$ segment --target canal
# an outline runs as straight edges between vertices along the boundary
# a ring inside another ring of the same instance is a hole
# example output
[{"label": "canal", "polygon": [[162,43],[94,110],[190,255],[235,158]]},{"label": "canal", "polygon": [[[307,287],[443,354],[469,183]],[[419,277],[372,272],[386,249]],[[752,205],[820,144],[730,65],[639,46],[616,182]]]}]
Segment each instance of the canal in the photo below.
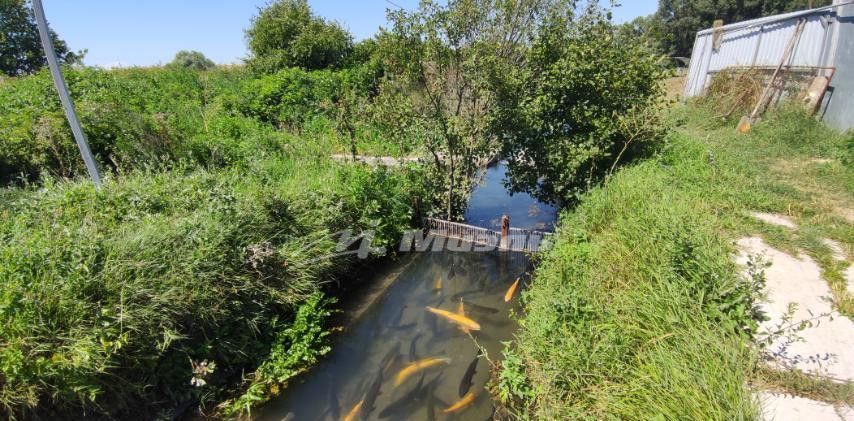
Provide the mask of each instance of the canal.
[{"label": "canal", "polygon": [[[282,397],[258,411],[255,418],[261,420],[431,420],[435,419],[482,420],[491,419],[494,404],[485,388],[490,376],[491,364],[500,360],[503,341],[511,339],[517,323],[510,314],[518,308],[518,290],[510,291],[518,279],[524,284],[531,262],[523,253],[427,251],[401,259],[391,280],[375,280],[388,285],[333,342],[333,349],[322,362],[288,386]],[[510,216],[512,225],[519,228],[550,230],[554,225],[557,209],[538,202],[526,194],[510,195],[504,187],[506,167],[498,165],[488,169],[472,195],[466,215],[466,223],[496,230],[503,214]]]}]

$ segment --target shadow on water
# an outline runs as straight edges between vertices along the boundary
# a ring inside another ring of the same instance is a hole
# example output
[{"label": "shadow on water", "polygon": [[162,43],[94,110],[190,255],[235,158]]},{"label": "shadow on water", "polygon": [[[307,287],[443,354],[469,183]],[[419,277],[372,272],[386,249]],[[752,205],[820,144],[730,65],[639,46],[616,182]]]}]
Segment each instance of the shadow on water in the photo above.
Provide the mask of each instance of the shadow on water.
[{"label": "shadow on water", "polygon": [[[256,420],[359,420],[364,419],[415,420],[452,419],[481,421],[489,418],[493,412],[493,402],[485,389],[491,367],[487,359],[479,354],[478,343],[492,360],[500,359],[501,341],[511,339],[517,323],[508,316],[518,300],[518,290],[508,304],[504,295],[518,278],[525,279],[531,260],[524,254],[507,252],[471,253],[442,251],[421,253],[412,256],[390,284],[335,341],[332,352],[315,368],[288,386],[283,396],[260,410]],[[553,224],[555,210],[528,197],[509,197],[501,184],[504,169],[500,166],[489,170],[485,176],[486,183],[475,190],[467,216],[473,218],[471,223],[488,226],[480,221],[490,215],[507,213],[525,228],[537,228],[537,224]],[[476,322],[481,329],[465,331],[463,327],[469,322]],[[530,207],[539,207],[539,212],[529,212]],[[463,315],[467,320],[459,320],[456,315]]]}]

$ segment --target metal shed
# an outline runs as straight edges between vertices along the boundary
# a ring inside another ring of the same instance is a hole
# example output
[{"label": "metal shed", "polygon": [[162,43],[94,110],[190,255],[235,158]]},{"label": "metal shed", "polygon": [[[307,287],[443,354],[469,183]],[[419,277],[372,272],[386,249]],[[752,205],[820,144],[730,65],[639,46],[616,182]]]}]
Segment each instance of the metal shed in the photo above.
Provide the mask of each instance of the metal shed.
[{"label": "metal shed", "polygon": [[[854,128],[854,115],[852,111],[854,91],[854,6],[850,0],[831,6],[756,19],[704,30],[697,33],[683,94],[686,99],[702,95],[715,74],[725,69],[744,68],[773,69],[782,63],[786,68],[812,72],[819,75],[835,74],[818,114],[831,125],[841,129]],[[786,57],[786,50],[792,40],[796,40],[790,53]],[[803,22],[801,33],[795,37],[799,22]]]}]

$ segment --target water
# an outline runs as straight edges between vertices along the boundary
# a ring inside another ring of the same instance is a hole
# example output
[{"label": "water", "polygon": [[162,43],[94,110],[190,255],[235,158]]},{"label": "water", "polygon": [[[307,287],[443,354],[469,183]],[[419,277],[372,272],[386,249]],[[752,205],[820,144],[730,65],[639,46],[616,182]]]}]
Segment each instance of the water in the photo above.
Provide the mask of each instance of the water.
[{"label": "water", "polygon": [[553,231],[556,220],[557,211],[555,207],[539,202],[526,193],[518,193],[511,196],[504,187],[503,181],[507,175],[507,167],[503,165],[498,165],[487,170],[481,183],[473,192],[465,218],[468,224],[500,231],[500,221],[502,215],[509,215],[512,227],[544,231]]},{"label": "water", "polygon": [[[517,279],[525,280],[531,262],[522,253],[457,253],[445,251],[420,253],[402,261],[391,284],[344,333],[336,337],[332,352],[315,368],[291,384],[280,398],[261,410],[258,420],[343,420],[350,413],[360,412],[351,419],[427,420],[434,419],[486,420],[493,414],[493,404],[485,387],[490,375],[490,361],[500,360],[501,341],[511,339],[517,323],[509,316],[518,301],[518,290],[508,304],[504,295]],[[526,195],[509,196],[501,184],[505,171],[502,165],[487,170],[483,184],[473,193],[466,219],[474,225],[493,227],[491,221],[505,213],[510,216],[512,225],[522,228],[550,228],[554,222],[555,208],[538,203]],[[481,330],[465,332],[458,325],[427,311],[427,306],[458,314],[461,302],[466,317],[480,324]],[[436,365],[416,372],[396,384],[400,373],[414,361],[423,361],[433,359]],[[469,403],[452,412],[444,412],[470,393],[474,396]],[[487,353],[478,359],[479,345]]]}]

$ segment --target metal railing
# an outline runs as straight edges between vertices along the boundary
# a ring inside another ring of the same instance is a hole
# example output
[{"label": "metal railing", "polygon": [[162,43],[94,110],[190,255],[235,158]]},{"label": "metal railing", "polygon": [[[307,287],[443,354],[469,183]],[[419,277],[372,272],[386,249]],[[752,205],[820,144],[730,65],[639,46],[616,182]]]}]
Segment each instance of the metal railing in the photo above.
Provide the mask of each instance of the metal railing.
[{"label": "metal railing", "polygon": [[462,240],[474,244],[485,245],[508,251],[536,252],[542,248],[543,241],[553,234],[538,231],[515,228],[509,228],[507,236],[503,237],[501,232],[493,231],[485,228],[433,218],[425,218],[425,225],[431,235]]},{"label": "metal railing", "polygon": [[501,242],[501,233],[484,228],[432,218],[426,218],[425,221],[430,234],[445,237],[457,239],[476,244],[499,247]]}]

